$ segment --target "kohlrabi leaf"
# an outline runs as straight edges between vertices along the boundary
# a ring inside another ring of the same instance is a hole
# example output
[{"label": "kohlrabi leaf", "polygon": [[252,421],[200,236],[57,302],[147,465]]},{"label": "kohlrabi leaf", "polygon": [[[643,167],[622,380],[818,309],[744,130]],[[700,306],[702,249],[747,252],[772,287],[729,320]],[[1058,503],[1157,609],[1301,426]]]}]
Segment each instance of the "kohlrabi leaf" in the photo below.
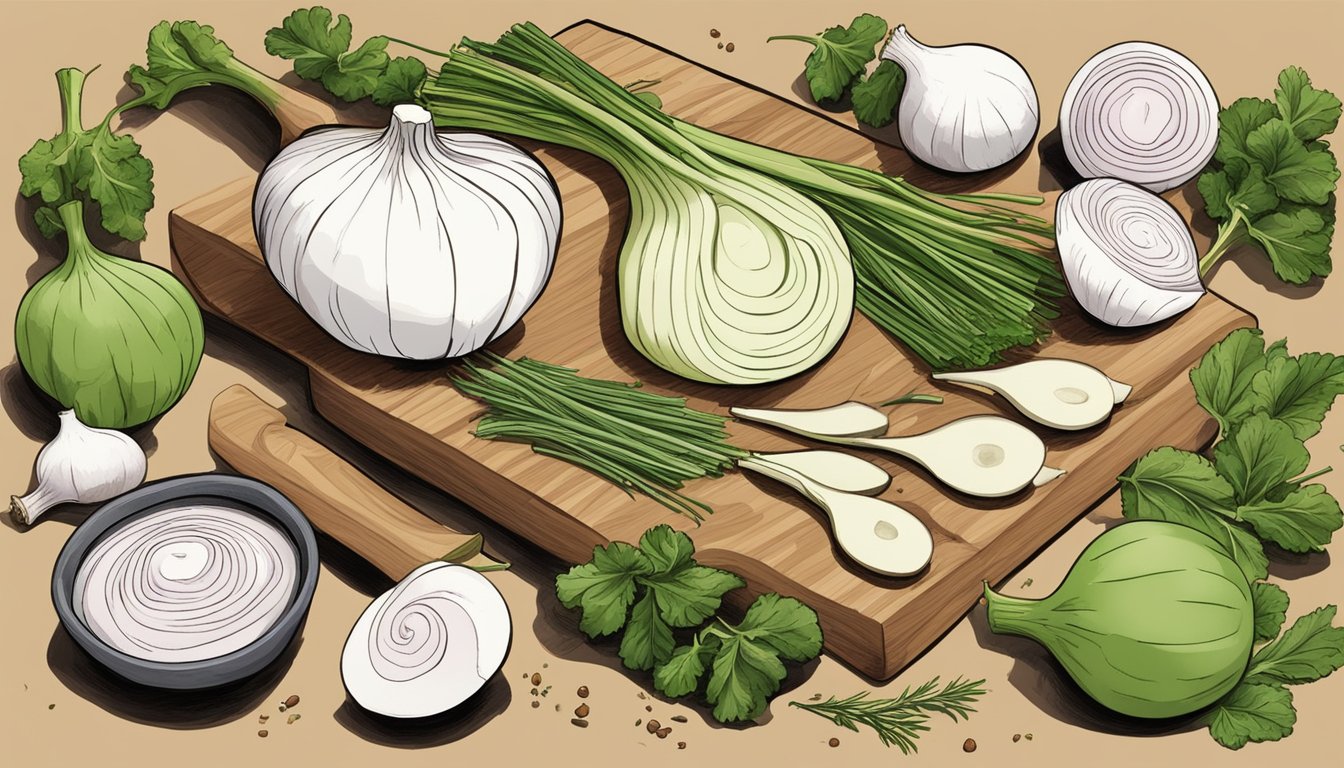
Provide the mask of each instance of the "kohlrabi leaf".
[{"label": "kohlrabi leaf", "polygon": [[1303,442],[1295,436],[1289,425],[1262,412],[1256,412],[1246,418],[1216,444],[1213,451],[1213,461],[1219,475],[1230,483],[1233,489],[1235,502],[1239,505],[1255,504],[1264,500],[1272,490],[1303,473],[1309,462],[1310,456]]},{"label": "kohlrabi leaf", "polygon": [[1285,620],[1289,601],[1287,593],[1277,585],[1266,582],[1256,582],[1251,584],[1252,599],[1254,610],[1254,636],[1256,642],[1264,642],[1277,637]]},{"label": "kohlrabi leaf", "polygon": [[781,35],[771,37],[767,40],[796,40],[812,44],[815,48],[805,61],[805,73],[813,99],[819,102],[837,99],[855,82],[875,56],[875,48],[888,34],[887,24],[882,18],[866,13],[855,18],[848,27],[837,26],[829,28],[817,35]]},{"label": "kohlrabi leaf", "polygon": [[1280,73],[1278,80],[1279,87],[1275,90],[1276,104],[1280,117],[1291,127],[1294,134],[1302,141],[1311,141],[1334,131],[1341,115],[1341,102],[1334,94],[1313,87],[1309,78],[1303,69],[1290,65]]},{"label": "kohlrabi leaf", "polygon": [[1276,685],[1308,683],[1327,676],[1344,665],[1344,627],[1331,626],[1336,614],[1336,605],[1327,605],[1299,618],[1275,641],[1261,648],[1253,656],[1242,684],[1261,684]]},{"label": "kohlrabi leaf", "polygon": [[1336,397],[1344,393],[1344,357],[1325,353],[1305,353],[1295,358],[1287,357],[1269,361],[1264,370],[1255,374],[1251,386],[1251,407],[1286,423],[1298,439],[1304,440],[1318,433],[1326,413],[1330,410]]},{"label": "kohlrabi leaf", "polygon": [[1208,350],[1189,374],[1198,404],[1218,421],[1221,432],[1225,433],[1252,411],[1251,385],[1256,374],[1266,368],[1266,352],[1262,332],[1255,328],[1236,329]]},{"label": "kohlrabi leaf", "polygon": [[1333,533],[1344,525],[1344,516],[1337,501],[1319,484],[1312,484],[1293,490],[1278,500],[1266,499],[1239,507],[1235,511],[1235,519],[1250,524],[1259,538],[1273,543],[1286,551],[1301,553],[1321,551],[1331,540]]},{"label": "kohlrabi leaf", "polygon": [[368,38],[354,51],[349,50],[352,40],[352,26],[348,17],[342,13],[333,23],[331,12],[323,6],[295,10],[278,27],[268,30],[265,37],[265,49],[273,55],[293,61],[295,73],[305,79],[321,82],[324,88],[337,97],[350,102],[370,96],[377,89],[380,79],[389,68],[389,59],[386,50],[388,38],[379,36]]},{"label": "kohlrabi leaf", "polygon": [[1277,741],[1291,734],[1296,717],[1291,694],[1286,688],[1272,685],[1247,683],[1243,681],[1213,707],[1206,716],[1211,735],[1222,746],[1232,749],[1239,749],[1251,742]]}]

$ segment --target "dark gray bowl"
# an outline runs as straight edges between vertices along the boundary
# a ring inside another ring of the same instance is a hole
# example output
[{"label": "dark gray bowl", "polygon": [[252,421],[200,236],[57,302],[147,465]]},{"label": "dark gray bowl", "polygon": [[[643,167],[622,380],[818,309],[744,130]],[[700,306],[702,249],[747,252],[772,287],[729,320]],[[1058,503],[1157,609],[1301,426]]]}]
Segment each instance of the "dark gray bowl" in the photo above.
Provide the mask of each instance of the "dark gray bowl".
[{"label": "dark gray bowl", "polygon": [[[274,488],[249,478],[218,474],[202,474],[177,477],[150,483],[105,503],[74,531],[57,558],[52,577],[52,598],[59,620],[80,647],[112,671],[136,683],[165,689],[190,690],[210,688],[231,683],[255,674],[275,660],[288,647],[305,620],[318,580],[319,562],[316,539],[310,523],[290,500]],[[73,610],[72,597],[77,570],[87,553],[107,532],[131,518],[151,511],[193,503],[203,503],[228,507],[264,517],[288,533],[297,550],[299,579],[297,589],[284,613],[267,632],[246,647],[216,658],[190,662],[159,662],[140,659],[110,647],[90,631]]]}]

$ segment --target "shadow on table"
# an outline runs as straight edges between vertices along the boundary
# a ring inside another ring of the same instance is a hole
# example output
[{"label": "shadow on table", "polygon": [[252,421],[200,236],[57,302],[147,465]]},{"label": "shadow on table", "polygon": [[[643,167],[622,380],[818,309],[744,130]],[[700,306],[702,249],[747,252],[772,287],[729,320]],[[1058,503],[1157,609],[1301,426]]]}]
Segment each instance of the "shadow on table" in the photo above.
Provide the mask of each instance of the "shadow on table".
[{"label": "shadow on table", "polygon": [[148,687],[127,680],[109,671],[81,649],[65,629],[58,625],[49,643],[47,654],[48,666],[63,685],[77,696],[120,718],[142,724],[181,730],[208,728],[236,720],[252,712],[267,699],[272,698],[278,684],[288,670],[303,642],[299,636],[277,660],[258,673],[240,681],[204,691],[176,691]]},{"label": "shadow on table", "polygon": [[365,710],[347,696],[345,701],[333,714],[334,719],[350,732],[369,742],[391,747],[413,749],[433,747],[455,742],[471,734],[503,712],[510,704],[512,696],[510,687],[501,674],[496,674],[483,688],[466,701],[444,714],[424,718],[402,719],[383,716]]}]

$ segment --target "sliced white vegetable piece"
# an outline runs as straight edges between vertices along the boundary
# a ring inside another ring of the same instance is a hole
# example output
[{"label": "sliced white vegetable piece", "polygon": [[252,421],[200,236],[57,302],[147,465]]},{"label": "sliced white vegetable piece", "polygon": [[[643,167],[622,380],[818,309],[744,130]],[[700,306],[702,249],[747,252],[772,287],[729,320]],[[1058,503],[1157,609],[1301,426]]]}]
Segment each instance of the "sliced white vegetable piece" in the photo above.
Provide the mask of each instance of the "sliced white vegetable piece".
[{"label": "sliced white vegetable piece", "polygon": [[772,461],[770,455],[756,455],[739,461],[739,466],[759,473],[793,487],[824,510],[829,515],[835,540],[840,549],[861,565],[880,574],[905,577],[919,573],[930,561],[934,549],[930,531],[918,518],[899,506],[882,500],[837,490],[817,482],[790,466]]},{"label": "sliced white vegetable piece", "polygon": [[817,409],[796,410],[735,407],[730,408],[730,414],[741,419],[766,424],[802,434],[842,437],[847,436],[876,436],[884,434],[888,427],[888,416],[882,412],[863,403],[850,401],[838,405]]},{"label": "sliced white vegetable piece", "polygon": [[870,496],[880,494],[890,483],[891,478],[885,470],[870,462],[847,453],[825,450],[804,450],[789,452],[756,454],[756,457],[787,468],[805,476],[818,483],[840,491]]},{"label": "sliced white vegetable piece", "polygon": [[1062,430],[1080,430],[1099,424],[1109,416],[1116,404],[1122,403],[1132,390],[1131,386],[1111,379],[1095,367],[1078,361],[1062,359],[1038,359],[1001,368],[976,371],[940,373],[933,374],[934,379],[986,388],[1002,396],[1023,414],[1040,423]]},{"label": "sliced white vegetable piece", "polygon": [[1163,199],[1139,187],[1116,179],[1093,179],[1069,189],[1058,198],[1056,210],[1056,242],[1067,283],[1074,298],[1090,314],[1102,322],[1119,327],[1141,326],[1168,319],[1192,307],[1206,293],[1199,274],[1198,258],[1190,231],[1176,210]]},{"label": "sliced white vegetable piece", "polygon": [[[816,411],[801,411],[731,408],[730,413],[741,418],[761,422],[821,441],[891,452],[924,466],[941,482],[963,493],[984,497],[999,497],[1013,494],[1031,485],[1041,485],[1061,475],[1064,471],[1045,466],[1045,446],[1039,437],[1028,428],[1000,416],[984,415],[965,417],[923,434],[901,437],[877,437],[870,431],[858,434],[848,431],[862,424],[861,408],[882,416],[885,431],[885,418],[880,411],[859,403],[845,403],[846,422],[838,422],[815,418]],[[830,428],[839,434],[819,431]],[[821,411],[836,411],[838,406]]]},{"label": "sliced white vegetable piece", "polygon": [[346,689],[360,706],[375,713],[397,718],[425,717],[446,712],[471,697],[501,668],[510,646],[512,626],[509,611],[502,596],[489,580],[469,567],[435,561],[419,567],[369,605],[354,626],[343,649],[340,668]]},{"label": "sliced white vegetable piece", "polygon": [[1217,144],[1219,103],[1208,78],[1186,57],[1170,48],[1147,42],[1126,42],[1103,50],[1088,60],[1069,83],[1061,105],[1059,124],[1062,143],[1071,166],[1085,178],[1116,177],[1159,192],[1177,187],[1194,177],[1211,160]]}]

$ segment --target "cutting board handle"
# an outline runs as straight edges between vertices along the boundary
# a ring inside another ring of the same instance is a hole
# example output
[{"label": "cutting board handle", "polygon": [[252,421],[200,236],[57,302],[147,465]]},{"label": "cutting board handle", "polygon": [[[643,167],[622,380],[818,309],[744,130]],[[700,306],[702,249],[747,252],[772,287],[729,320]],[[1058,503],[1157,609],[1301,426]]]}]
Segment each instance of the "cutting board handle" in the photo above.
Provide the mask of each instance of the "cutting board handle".
[{"label": "cutting board handle", "polygon": [[218,394],[211,405],[208,432],[209,446],[238,471],[272,485],[294,501],[316,527],[356,552],[397,582],[421,564],[436,560],[459,562],[484,571],[506,567],[481,553],[482,535],[457,533],[415,511],[319,442],[286,424],[285,416],[242,385],[233,385]]}]

